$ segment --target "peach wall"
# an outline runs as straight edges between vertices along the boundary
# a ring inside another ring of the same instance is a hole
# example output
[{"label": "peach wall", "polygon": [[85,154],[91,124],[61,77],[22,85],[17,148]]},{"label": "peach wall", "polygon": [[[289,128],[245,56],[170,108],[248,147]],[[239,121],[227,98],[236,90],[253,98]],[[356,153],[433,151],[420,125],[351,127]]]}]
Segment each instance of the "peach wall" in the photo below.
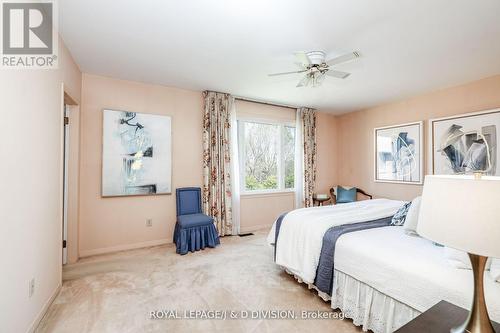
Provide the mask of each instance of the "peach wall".
[{"label": "peach wall", "polygon": [[294,192],[285,192],[281,193],[241,195],[241,213],[240,230],[242,233],[254,231],[261,229],[270,228],[278,216],[283,213],[295,209],[295,199]]},{"label": "peach wall", "polygon": [[[102,122],[102,110],[106,108],[148,113],[168,115],[172,116],[172,188],[187,186],[202,186],[202,94],[197,92],[167,87],[120,80],[85,74],[82,82],[81,133],[79,251],[81,256],[85,256],[124,249],[171,242],[176,219],[175,194],[167,195],[132,197],[101,198]],[[150,218],[154,221],[152,227],[147,227],[145,221]]]},{"label": "peach wall", "polygon": [[[261,194],[251,195],[243,195],[241,198],[241,232],[248,232],[271,227],[277,216],[284,212],[295,209],[295,199],[294,192],[286,193]],[[337,183],[337,119],[333,115],[321,112],[317,112],[317,166],[316,193],[329,193],[329,189]],[[254,107],[258,107],[257,103]]]},{"label": "peach wall", "polygon": [[[500,107],[500,75],[499,75],[466,84],[441,90],[398,102],[344,115],[338,117],[339,152],[337,164],[339,182],[343,184],[357,186],[376,196],[409,200],[421,194],[422,186],[380,183],[374,183],[373,178],[374,159],[373,136],[373,129],[377,127],[422,120],[426,121],[435,118],[496,108]],[[425,139],[427,139],[427,121],[424,126]],[[427,153],[427,142],[424,142],[425,152]],[[427,159],[424,163],[427,169]]]},{"label": "peach wall", "polygon": [[[258,194],[250,194],[242,195],[241,200],[241,219],[240,228],[241,232],[248,232],[271,227],[277,216],[295,208],[295,197],[293,192],[286,192],[282,193]],[[335,184],[337,178],[335,165],[336,165],[337,142],[336,137],[336,118],[332,115],[325,113],[317,112],[317,179],[316,184],[317,192],[328,193],[330,187]],[[238,116],[267,120],[286,121],[294,122],[296,112],[294,109],[256,103],[237,101],[236,106]]]},{"label": "peach wall", "polygon": [[[171,242],[175,221],[175,195],[139,197],[101,198],[102,110],[106,108],[168,115],[172,115],[173,155],[172,188],[187,186],[202,186],[202,93],[167,87],[113,79],[92,75],[84,74],[82,87],[80,163],[80,192],[79,255],[85,256],[125,249]],[[271,226],[275,218],[281,213],[294,208],[294,193],[281,193],[265,195],[246,195],[241,197],[241,231],[245,232]],[[326,190],[334,181],[336,177],[333,165],[335,158],[335,148],[334,131],[331,127],[335,125],[335,117],[325,114],[318,114],[318,150],[322,156],[318,160],[318,186]],[[237,102],[243,111],[262,115],[262,117],[294,118],[294,110],[285,108],[246,102]],[[146,227],[145,223],[148,218],[153,218],[153,227]]]},{"label": "peach wall", "polygon": [[[267,194],[245,195],[241,196],[241,232],[247,232],[270,227],[278,216],[282,213],[289,211],[295,208],[295,198],[294,193],[277,193]],[[316,193],[329,193],[329,189],[337,183],[337,120],[335,116],[318,111],[316,121],[317,149],[318,153],[317,160]],[[265,105],[260,108],[271,111],[273,107]],[[258,109],[260,104],[255,104],[254,107]],[[283,109],[280,114],[284,116]]]},{"label": "peach wall", "polygon": [[238,118],[249,118],[253,120],[272,121],[288,123],[295,123],[296,113],[296,109],[291,108],[259,103],[236,99],[235,104],[236,113]]},{"label": "peach wall", "polygon": [[[0,220],[0,240],[1,246],[0,261],[3,270],[0,278],[0,332],[32,332],[61,285],[62,251],[62,199],[63,87],[75,100],[80,101],[81,73],[61,39],[59,41],[59,68],[50,70],[2,70],[0,77],[0,106],[3,122],[8,125],[2,128],[2,153],[5,157],[0,165],[2,177]],[[35,293],[29,298],[29,280],[35,278]]]},{"label": "peach wall", "polygon": [[329,190],[332,186],[337,185],[338,175],[337,164],[338,166],[338,126],[337,118],[333,115],[321,112],[317,112],[317,168],[316,191],[318,193],[322,193],[329,194]]},{"label": "peach wall", "polygon": [[[202,100],[201,93],[173,88],[118,80],[85,74],[83,78],[80,180],[81,187],[79,241],[80,255],[84,256],[124,249],[170,242],[175,222],[175,196],[165,196],[121,198],[100,198],[100,191],[102,119],[102,108],[110,108],[173,115],[173,187],[188,186],[200,186],[202,182],[201,157],[201,116]],[[318,111],[317,121],[318,155],[317,192],[327,193],[330,187],[335,184],[356,185],[376,195],[393,198],[410,199],[419,194],[421,186],[373,183],[373,128],[381,126],[494,108],[500,105],[500,98],[497,92],[500,87],[500,77],[496,76],[468,84],[431,93],[404,101],[344,115],[338,117]],[[246,195],[241,197],[241,231],[246,232],[270,226],[278,214],[294,208],[293,193]],[[260,104],[246,105],[246,109],[265,115],[277,110],[276,115],[286,116],[286,109]],[[153,218],[153,228],[145,227],[145,220]]]},{"label": "peach wall", "polygon": [[[294,192],[284,192],[282,193],[252,194],[246,194],[241,196],[240,205],[240,232],[244,233],[270,227],[276,218],[282,213],[294,209],[295,205]],[[235,104],[236,114],[239,119],[246,118],[254,120],[284,122],[294,123],[296,110],[291,108],[239,100],[236,100]]]}]

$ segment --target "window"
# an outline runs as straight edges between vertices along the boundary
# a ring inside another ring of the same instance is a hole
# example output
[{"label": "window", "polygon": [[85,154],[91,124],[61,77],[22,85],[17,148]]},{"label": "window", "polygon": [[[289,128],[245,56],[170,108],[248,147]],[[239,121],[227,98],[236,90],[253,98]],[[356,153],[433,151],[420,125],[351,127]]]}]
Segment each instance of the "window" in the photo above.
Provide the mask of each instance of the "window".
[{"label": "window", "polygon": [[295,143],[295,127],[290,124],[272,123],[244,120],[238,120],[238,126],[241,184],[241,189],[243,193],[255,192],[278,191],[292,190],[294,187],[294,165]]}]

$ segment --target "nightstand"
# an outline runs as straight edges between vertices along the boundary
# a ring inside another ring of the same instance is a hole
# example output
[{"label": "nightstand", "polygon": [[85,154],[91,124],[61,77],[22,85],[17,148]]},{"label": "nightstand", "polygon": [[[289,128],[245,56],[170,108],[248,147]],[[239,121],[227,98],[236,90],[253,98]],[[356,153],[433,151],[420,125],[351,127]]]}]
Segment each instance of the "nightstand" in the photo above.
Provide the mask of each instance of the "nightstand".
[{"label": "nightstand", "polygon": [[[468,314],[468,311],[462,308],[445,301],[441,301],[396,331],[394,333],[450,333],[450,329],[460,325],[464,322]],[[496,332],[500,333],[500,324],[493,322],[493,326]]]}]

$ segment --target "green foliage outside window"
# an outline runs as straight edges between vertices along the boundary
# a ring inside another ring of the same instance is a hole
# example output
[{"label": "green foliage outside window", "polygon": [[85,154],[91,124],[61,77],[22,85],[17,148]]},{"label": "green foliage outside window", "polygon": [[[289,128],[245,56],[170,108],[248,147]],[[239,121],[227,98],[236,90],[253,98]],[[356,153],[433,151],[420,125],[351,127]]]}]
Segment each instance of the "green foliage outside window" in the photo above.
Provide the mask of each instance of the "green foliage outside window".
[{"label": "green foliage outside window", "polygon": [[[246,191],[259,190],[274,190],[287,189],[294,189],[294,183],[295,127],[245,121],[241,124],[240,131],[240,137],[243,141],[241,146],[244,160],[244,166],[242,171],[244,172],[244,187]],[[279,174],[282,178],[281,182],[278,178]]]}]

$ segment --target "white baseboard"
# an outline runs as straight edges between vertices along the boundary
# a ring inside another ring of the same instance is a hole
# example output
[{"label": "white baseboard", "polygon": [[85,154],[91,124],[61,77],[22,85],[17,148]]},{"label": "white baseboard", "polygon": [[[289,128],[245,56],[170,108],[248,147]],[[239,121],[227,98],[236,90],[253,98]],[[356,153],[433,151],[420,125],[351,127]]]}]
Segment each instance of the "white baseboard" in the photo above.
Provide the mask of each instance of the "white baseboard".
[{"label": "white baseboard", "polygon": [[41,321],[45,315],[49,307],[55,299],[59,292],[62,286],[61,282],[59,284],[50,297],[43,306],[42,308],[30,326],[27,332],[28,333],[34,333]]},{"label": "white baseboard", "polygon": [[158,239],[160,240],[155,240],[123,245],[87,250],[80,251],[79,256],[80,258],[92,256],[97,255],[110,253],[147,247],[162,245],[172,243],[172,239]]}]

